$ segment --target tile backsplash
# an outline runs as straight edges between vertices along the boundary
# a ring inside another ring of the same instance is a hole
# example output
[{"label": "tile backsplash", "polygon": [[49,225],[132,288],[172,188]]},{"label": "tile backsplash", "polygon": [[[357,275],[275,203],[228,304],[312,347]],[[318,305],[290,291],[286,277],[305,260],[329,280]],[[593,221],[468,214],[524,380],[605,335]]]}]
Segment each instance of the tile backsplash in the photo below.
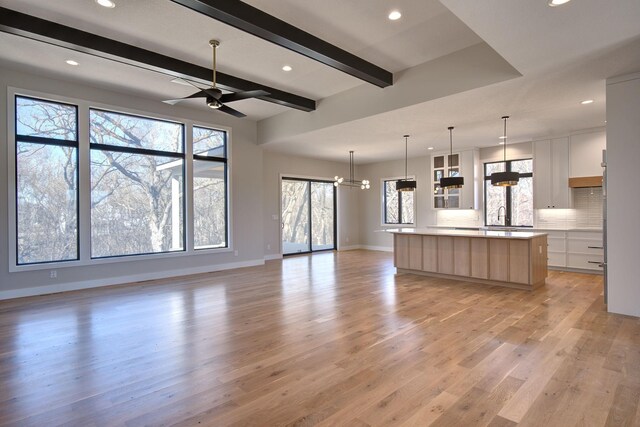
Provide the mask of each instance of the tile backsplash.
[{"label": "tile backsplash", "polygon": [[[573,209],[535,209],[534,227],[546,229],[602,228],[603,211],[602,188],[596,187],[592,188],[576,188],[571,190]],[[437,210],[436,215],[436,224],[440,226],[461,227],[479,227],[484,225],[483,210]]]}]

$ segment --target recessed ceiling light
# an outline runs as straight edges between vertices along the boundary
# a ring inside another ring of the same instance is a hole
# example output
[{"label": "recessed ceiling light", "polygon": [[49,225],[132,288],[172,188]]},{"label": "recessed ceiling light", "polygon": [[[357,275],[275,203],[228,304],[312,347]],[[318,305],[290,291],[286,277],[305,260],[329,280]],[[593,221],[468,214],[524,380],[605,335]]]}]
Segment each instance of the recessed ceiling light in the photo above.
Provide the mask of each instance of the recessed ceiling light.
[{"label": "recessed ceiling light", "polygon": [[292,71],[292,67],[288,65],[284,65],[282,68],[283,71],[287,72]]},{"label": "recessed ceiling light", "polygon": [[99,5],[108,8],[113,8],[116,6],[114,2],[110,0],[95,0]]},{"label": "recessed ceiling light", "polygon": [[427,150],[432,150],[435,148],[433,147],[428,147]]},{"label": "recessed ceiling light", "polygon": [[593,103],[595,101],[592,99],[588,99],[590,100],[585,100],[580,103],[583,105],[585,105]]},{"label": "recessed ceiling light", "polygon": [[77,66],[80,64],[77,61],[69,59],[70,60],[66,60],[65,63],[72,66]]},{"label": "recessed ceiling light", "polygon": [[501,141],[497,144],[499,145],[503,145],[506,143],[503,141]]},{"label": "recessed ceiling light", "polygon": [[402,15],[399,11],[395,10],[391,12],[390,12],[388,16],[388,19],[394,21],[400,19]]},{"label": "recessed ceiling light", "polygon": [[502,139],[500,140],[505,139],[507,138],[504,136],[500,136],[499,139]]},{"label": "recessed ceiling light", "polygon": [[554,7],[562,5],[567,3],[571,0],[549,0],[548,5],[552,7]]}]

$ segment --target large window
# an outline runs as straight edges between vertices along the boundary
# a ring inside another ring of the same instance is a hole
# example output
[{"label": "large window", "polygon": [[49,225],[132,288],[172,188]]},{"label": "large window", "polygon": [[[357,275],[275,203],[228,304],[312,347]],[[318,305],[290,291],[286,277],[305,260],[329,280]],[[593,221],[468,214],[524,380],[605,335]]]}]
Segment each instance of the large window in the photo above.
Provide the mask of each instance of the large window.
[{"label": "large window", "polygon": [[[15,155],[15,228],[16,265],[34,264],[62,261],[79,261],[84,265],[97,258],[176,252],[190,252],[197,249],[224,248],[229,247],[227,133],[223,130],[93,108],[82,102],[76,105],[15,95],[15,149],[10,149]],[[89,117],[85,133],[79,132],[78,117]],[[82,251],[80,242],[87,242]],[[78,219],[87,217],[87,223]]]},{"label": "large window", "polygon": [[196,249],[223,247],[227,247],[227,179],[226,132],[218,130],[193,126],[193,165],[194,241]]},{"label": "large window", "polygon": [[383,208],[384,224],[391,224],[408,225],[414,223],[414,196],[415,192],[400,192],[396,190],[396,185],[397,179],[391,180],[383,180]]},{"label": "large window", "polygon": [[17,265],[60,261],[77,260],[79,256],[78,230],[78,114],[76,106],[17,96],[15,102],[16,222],[16,261]]},{"label": "large window", "polygon": [[91,184],[91,256],[95,258],[102,257],[175,251],[184,249],[183,214],[184,172],[184,132],[182,124],[99,110],[90,109]]},{"label": "large window", "polygon": [[[485,163],[485,225],[533,227],[533,164],[531,159],[502,162]],[[505,171],[519,172],[520,178],[518,185],[509,187],[495,186],[491,185],[490,177],[492,173]]]}]

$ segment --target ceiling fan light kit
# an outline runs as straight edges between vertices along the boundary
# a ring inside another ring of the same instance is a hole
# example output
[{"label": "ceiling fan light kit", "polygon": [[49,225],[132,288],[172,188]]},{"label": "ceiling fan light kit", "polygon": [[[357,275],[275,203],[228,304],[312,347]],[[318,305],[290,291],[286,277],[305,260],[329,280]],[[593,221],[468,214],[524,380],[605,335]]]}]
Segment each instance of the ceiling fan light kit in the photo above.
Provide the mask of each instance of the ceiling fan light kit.
[{"label": "ceiling fan light kit", "polygon": [[168,104],[173,105],[183,100],[197,98],[205,98],[206,104],[209,108],[217,110],[234,116],[240,118],[246,117],[246,115],[226,105],[227,103],[256,97],[269,96],[268,92],[261,90],[245,91],[226,94],[222,94],[222,92],[216,85],[216,52],[217,48],[221,43],[217,40],[213,39],[209,41],[212,50],[212,83],[210,88],[202,88],[187,80],[177,79],[200,90],[193,94],[183,98],[163,101]]},{"label": "ceiling fan light kit", "polygon": [[[502,172],[495,172],[491,174],[491,184],[494,186],[500,186],[504,187],[517,185],[519,181],[520,174],[517,172],[507,171]],[[503,116],[502,118],[504,121],[504,136],[503,155],[503,159],[506,168],[506,157],[507,135],[507,119],[509,119],[509,116]]]},{"label": "ceiling fan light kit", "polygon": [[408,192],[413,191],[417,188],[417,182],[408,178],[407,166],[408,158],[408,139],[410,135],[404,135],[405,141],[405,178],[400,180],[396,181],[396,191]]}]

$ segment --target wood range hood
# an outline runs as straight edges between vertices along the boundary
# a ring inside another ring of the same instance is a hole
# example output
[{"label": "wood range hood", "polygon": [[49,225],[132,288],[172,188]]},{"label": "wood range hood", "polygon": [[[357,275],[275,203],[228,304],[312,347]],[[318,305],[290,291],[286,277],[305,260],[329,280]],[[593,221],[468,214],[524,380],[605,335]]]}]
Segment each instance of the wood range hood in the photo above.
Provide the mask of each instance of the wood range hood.
[{"label": "wood range hood", "polygon": [[589,176],[585,177],[575,177],[569,178],[568,182],[570,188],[577,188],[598,187],[602,187],[603,177],[601,176]]}]

